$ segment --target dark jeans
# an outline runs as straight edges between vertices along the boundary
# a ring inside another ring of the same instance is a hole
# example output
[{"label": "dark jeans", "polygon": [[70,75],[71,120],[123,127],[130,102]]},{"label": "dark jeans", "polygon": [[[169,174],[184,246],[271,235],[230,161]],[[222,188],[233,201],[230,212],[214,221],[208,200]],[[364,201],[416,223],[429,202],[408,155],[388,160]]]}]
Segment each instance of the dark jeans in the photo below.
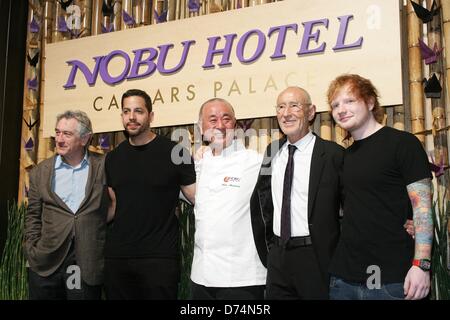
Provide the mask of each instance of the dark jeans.
[{"label": "dark jeans", "polygon": [[76,266],[76,262],[73,247],[72,247],[63,263],[54,273],[47,277],[43,277],[28,268],[29,300],[101,300],[102,286],[92,286],[85,283],[81,278],[80,274],[74,269],[68,268],[71,266]]},{"label": "dark jeans", "polygon": [[196,300],[264,300],[264,294],[265,286],[261,285],[238,287],[208,287],[201,285],[195,283],[191,281],[191,299]]},{"label": "dark jeans", "polygon": [[331,277],[330,284],[330,299],[335,300],[404,300],[405,295],[404,294],[403,283],[395,283],[385,284],[381,285],[380,289],[369,289],[366,284],[353,283],[347,282],[340,278],[336,277]]},{"label": "dark jeans", "polygon": [[106,296],[108,300],[173,300],[177,299],[179,276],[180,278],[179,264],[177,259],[151,258],[107,258],[105,261],[105,282]]}]

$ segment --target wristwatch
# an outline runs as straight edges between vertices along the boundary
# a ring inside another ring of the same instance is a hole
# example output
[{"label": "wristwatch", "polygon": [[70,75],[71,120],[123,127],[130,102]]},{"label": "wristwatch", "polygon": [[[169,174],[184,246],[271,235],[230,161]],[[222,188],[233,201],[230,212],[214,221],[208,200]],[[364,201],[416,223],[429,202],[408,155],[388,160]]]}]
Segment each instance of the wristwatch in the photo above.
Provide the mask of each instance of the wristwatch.
[{"label": "wristwatch", "polygon": [[431,261],[428,259],[414,259],[412,263],[413,266],[417,266],[418,267],[424,271],[430,271],[431,269]]}]

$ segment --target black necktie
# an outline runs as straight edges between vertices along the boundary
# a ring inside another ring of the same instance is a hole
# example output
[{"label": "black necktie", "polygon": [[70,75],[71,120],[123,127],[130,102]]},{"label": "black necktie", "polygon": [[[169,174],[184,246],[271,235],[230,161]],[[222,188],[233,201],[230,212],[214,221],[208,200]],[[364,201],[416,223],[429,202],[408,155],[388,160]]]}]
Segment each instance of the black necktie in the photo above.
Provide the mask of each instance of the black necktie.
[{"label": "black necktie", "polygon": [[295,145],[290,144],[288,147],[289,151],[288,161],[286,166],[284,178],[283,189],[282,205],[281,212],[281,240],[285,245],[289,239],[291,235],[291,189],[293,177],[294,167],[294,163],[293,158],[295,150],[297,149]]}]

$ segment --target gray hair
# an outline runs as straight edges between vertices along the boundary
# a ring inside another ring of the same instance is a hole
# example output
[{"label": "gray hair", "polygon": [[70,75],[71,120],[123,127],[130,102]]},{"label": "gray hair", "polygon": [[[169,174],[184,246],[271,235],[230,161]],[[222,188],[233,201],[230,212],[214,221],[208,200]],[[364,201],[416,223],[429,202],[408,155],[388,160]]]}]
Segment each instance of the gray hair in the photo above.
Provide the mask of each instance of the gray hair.
[{"label": "gray hair", "polygon": [[57,119],[56,123],[57,123],[62,119],[73,119],[77,120],[78,124],[78,132],[80,137],[83,137],[93,132],[92,127],[91,121],[86,113],[82,111],[78,110],[69,110],[57,115]]},{"label": "gray hair", "polygon": [[202,120],[202,115],[205,105],[211,102],[221,102],[225,104],[231,108],[232,114],[236,121],[235,112],[233,106],[232,107],[231,103],[224,99],[220,98],[212,98],[203,103],[200,108],[198,118],[198,125],[201,126]]}]

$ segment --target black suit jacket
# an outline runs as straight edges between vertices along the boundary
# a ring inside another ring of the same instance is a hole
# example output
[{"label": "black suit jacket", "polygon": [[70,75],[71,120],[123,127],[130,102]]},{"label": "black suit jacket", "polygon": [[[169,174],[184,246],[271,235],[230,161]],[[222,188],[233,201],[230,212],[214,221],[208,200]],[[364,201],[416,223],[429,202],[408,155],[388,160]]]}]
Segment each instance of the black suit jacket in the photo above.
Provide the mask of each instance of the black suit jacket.
[{"label": "black suit jacket", "polygon": [[[324,279],[328,279],[328,269],[332,255],[337,244],[340,231],[339,215],[340,205],[343,197],[340,184],[340,172],[342,168],[344,149],[336,143],[324,140],[317,136],[313,150],[310,173],[308,197],[308,217],[309,229],[313,247],[320,265],[320,270]],[[271,166],[272,158],[285,142],[286,138],[270,143],[267,148],[256,186],[251,198],[251,218],[254,238],[259,256],[263,264],[267,267],[267,254],[273,240],[273,207],[271,189]]]}]

